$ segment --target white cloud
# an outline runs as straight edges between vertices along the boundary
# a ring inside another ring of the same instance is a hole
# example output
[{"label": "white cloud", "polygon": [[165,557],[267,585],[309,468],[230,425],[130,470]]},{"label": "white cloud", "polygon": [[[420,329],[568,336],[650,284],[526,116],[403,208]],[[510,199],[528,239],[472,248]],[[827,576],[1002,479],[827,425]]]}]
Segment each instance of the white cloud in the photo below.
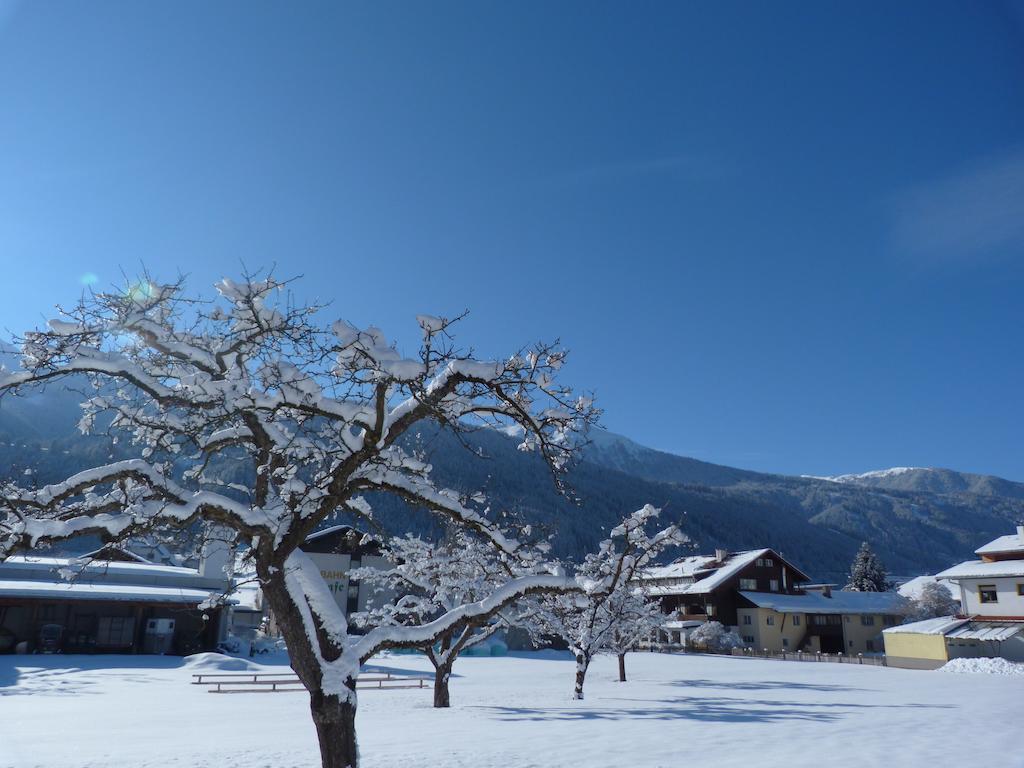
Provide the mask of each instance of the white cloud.
[{"label": "white cloud", "polygon": [[895,246],[902,252],[916,259],[952,263],[969,261],[973,262],[1004,256],[1008,249],[1020,249],[1024,254],[1024,151],[1016,150],[976,164],[953,175],[913,187],[897,195],[893,201],[894,222],[893,235]]}]

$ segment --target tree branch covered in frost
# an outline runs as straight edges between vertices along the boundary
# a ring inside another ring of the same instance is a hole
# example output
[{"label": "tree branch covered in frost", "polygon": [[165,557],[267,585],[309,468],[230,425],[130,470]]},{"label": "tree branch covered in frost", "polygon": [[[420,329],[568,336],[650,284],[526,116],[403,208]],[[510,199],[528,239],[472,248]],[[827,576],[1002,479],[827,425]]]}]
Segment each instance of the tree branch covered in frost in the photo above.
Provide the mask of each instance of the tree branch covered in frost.
[{"label": "tree branch covered in frost", "polygon": [[[553,569],[544,563],[538,553],[522,548],[513,555],[495,550],[465,529],[452,527],[444,541],[433,543],[409,535],[392,539],[387,545],[387,558],[394,564],[387,568],[363,568],[350,574],[354,578],[395,596],[392,601],[356,615],[355,619],[362,627],[397,627],[422,626],[464,605],[485,600],[512,578],[545,573]],[[505,624],[501,612],[494,615],[478,617],[453,626],[441,636],[423,646],[422,649],[437,670],[449,670],[460,653],[487,639]],[[566,580],[567,588],[574,586]]]}]

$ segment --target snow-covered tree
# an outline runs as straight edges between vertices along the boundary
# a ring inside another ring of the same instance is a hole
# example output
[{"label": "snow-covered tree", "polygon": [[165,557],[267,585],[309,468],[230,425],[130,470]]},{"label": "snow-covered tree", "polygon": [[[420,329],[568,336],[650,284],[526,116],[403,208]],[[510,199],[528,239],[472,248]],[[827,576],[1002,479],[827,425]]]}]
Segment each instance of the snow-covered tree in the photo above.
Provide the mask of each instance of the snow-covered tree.
[{"label": "snow-covered tree", "polygon": [[659,510],[647,505],[625,519],[599,547],[599,551],[588,555],[576,571],[576,581],[584,587],[584,592],[545,597],[537,601],[538,607],[532,619],[535,634],[557,635],[566,641],[576,660],[574,698],[583,700],[583,688],[588,667],[596,654],[611,650],[616,631],[629,632],[634,618],[632,596],[641,601],[635,576],[665,549],[686,543],[689,539],[674,526],[670,526],[652,535],[647,532],[647,524],[658,516]]},{"label": "snow-covered tree", "polygon": [[743,646],[743,642],[739,635],[732,631],[726,629],[724,625],[717,621],[708,621],[695,629],[689,634],[688,642],[697,648],[706,650],[715,653],[724,653]]},{"label": "snow-covered tree", "polygon": [[634,589],[622,589],[612,593],[607,602],[606,609],[609,614],[616,617],[606,644],[607,650],[617,656],[619,676],[619,682],[626,682],[626,672],[625,659],[628,652],[635,649],[641,641],[655,636],[669,617],[661,609],[660,601],[649,597],[641,586],[634,585]]},{"label": "snow-covered tree", "polygon": [[935,581],[929,581],[924,584],[918,596],[910,600],[909,610],[907,618],[908,621],[918,621],[933,618],[957,615],[963,610],[959,600],[954,597],[946,586]]},{"label": "snow-covered tree", "polygon": [[872,551],[867,542],[863,542],[851,566],[850,581],[845,587],[847,591],[870,592],[883,592],[888,591],[890,585],[886,571],[876,554]]},{"label": "snow-covered tree", "polygon": [[[525,547],[513,555],[499,552],[465,529],[455,528],[440,542],[431,542],[409,535],[393,538],[386,545],[386,555],[393,564],[390,568],[364,567],[349,575],[394,596],[390,602],[354,616],[354,621],[365,627],[382,626],[420,626],[465,605],[485,598],[511,577],[550,571],[537,552]],[[435,668],[434,707],[450,707],[449,681],[454,663],[462,652],[486,640],[505,625],[500,614],[480,619],[470,619],[450,626],[433,642],[425,644],[422,649]]]},{"label": "snow-covered tree", "polygon": [[[362,635],[354,635],[314,563],[299,547],[323,522],[342,514],[373,520],[367,494],[390,495],[438,516],[452,526],[469,529],[511,557],[521,548],[518,541],[496,525],[483,496],[436,486],[425,458],[409,454],[399,441],[418,424],[433,423],[453,432],[480,426],[520,429],[522,450],[537,451],[561,490],[563,473],[576,456],[579,435],[598,413],[588,397],[577,397],[555,381],[566,354],[554,345],[538,344],[498,361],[478,360],[454,347],[450,319],[418,315],[422,343],[414,357],[403,357],[377,327],[357,328],[342,320],[327,325],[316,320],[323,308],[294,303],[279,280],[247,277],[241,283],[225,279],[217,285],[220,298],[208,303],[187,296],[181,283],[160,286],[146,279],[123,291],[87,296],[47,325],[20,338],[22,370],[2,376],[0,391],[18,391],[60,379],[90,380],[94,389],[83,405],[82,429],[109,428],[127,438],[134,457],[98,466],[45,487],[7,483],[0,491],[0,561],[15,550],[42,546],[88,534],[115,541],[154,531],[208,525],[249,550],[255,573],[288,646],[292,666],[308,691],[324,768],[353,768],[359,763],[355,731],[356,683],[362,663],[383,649],[420,647],[469,622],[485,623],[511,601],[545,591],[578,588],[559,574],[513,576],[481,600],[452,609],[417,627],[381,625]],[[363,290],[373,283],[357,281],[341,290]]]}]

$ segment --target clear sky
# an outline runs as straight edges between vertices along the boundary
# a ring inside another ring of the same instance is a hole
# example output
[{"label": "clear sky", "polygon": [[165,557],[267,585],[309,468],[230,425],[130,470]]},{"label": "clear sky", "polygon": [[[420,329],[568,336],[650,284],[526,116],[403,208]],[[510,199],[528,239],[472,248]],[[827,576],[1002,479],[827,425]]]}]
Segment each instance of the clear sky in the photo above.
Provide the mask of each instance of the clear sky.
[{"label": "clear sky", "polygon": [[899,465],[945,466],[1024,479],[1024,5],[998,2],[502,3],[0,2],[0,327],[21,331],[59,301],[72,302],[91,275],[106,287],[145,264],[159,277],[187,273],[199,291],[245,264],[303,276],[298,295],[333,300],[332,314],[381,326],[405,346],[418,337],[413,314],[471,312],[460,339],[493,356],[539,338],[560,337],[573,353],[566,372],[573,384],[596,391],[607,427],[654,447],[734,466],[791,473],[832,474]]}]

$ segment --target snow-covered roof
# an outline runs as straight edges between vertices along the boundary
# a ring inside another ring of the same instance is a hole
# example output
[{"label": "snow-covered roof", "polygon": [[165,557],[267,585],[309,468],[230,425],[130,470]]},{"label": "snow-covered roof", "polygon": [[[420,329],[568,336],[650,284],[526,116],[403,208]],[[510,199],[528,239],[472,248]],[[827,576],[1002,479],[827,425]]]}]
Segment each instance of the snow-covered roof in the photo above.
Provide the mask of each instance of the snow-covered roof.
[{"label": "snow-covered roof", "polygon": [[968,619],[962,619],[950,616],[922,620],[884,629],[883,634],[904,634],[902,633],[937,635],[944,635],[948,632],[968,622]]},{"label": "snow-covered roof", "polygon": [[68,600],[91,600],[147,602],[169,602],[196,605],[210,598],[212,593],[208,590],[106,583],[61,582],[49,580],[33,580],[7,579],[0,581],[0,597],[17,597]]},{"label": "snow-covered roof", "polygon": [[909,599],[919,599],[926,584],[932,583],[936,583],[942,587],[956,600],[960,600],[959,591],[954,589],[950,582],[943,579],[938,579],[934,576],[925,575],[916,577],[900,585],[897,591],[900,595]]},{"label": "snow-covered roof", "polygon": [[682,557],[665,566],[657,566],[646,569],[644,573],[644,578],[658,579],[669,578],[679,578],[694,577],[697,573],[712,570],[717,559],[713,556],[698,555]]},{"label": "snow-covered roof", "polygon": [[893,592],[849,592],[843,591],[833,592],[830,598],[819,592],[809,592],[805,594],[796,595],[741,591],[741,595],[758,607],[767,608],[783,613],[850,614],[903,614],[906,609],[903,597]]},{"label": "snow-covered roof", "polygon": [[982,621],[948,616],[924,620],[885,629],[883,634],[902,634],[907,633],[933,635],[944,635],[950,639],[972,639],[988,641],[1003,641],[1024,631],[1024,622]]},{"label": "snow-covered roof", "polygon": [[661,625],[664,629],[674,630],[693,629],[705,623],[706,622],[691,620],[686,620],[682,621],[668,621]]},{"label": "snow-covered roof", "polygon": [[946,635],[951,639],[974,639],[986,641],[1003,641],[1024,631],[1024,623],[1012,623],[977,621],[970,621],[965,625],[955,629]]},{"label": "snow-covered roof", "polygon": [[965,578],[988,578],[1024,576],[1024,559],[1019,560],[1005,560],[992,562],[974,561],[967,561],[959,564],[937,574],[935,578],[943,578],[955,580]]},{"label": "snow-covered roof", "polygon": [[976,554],[980,555],[1017,552],[1024,553],[1024,536],[1017,533],[999,537],[975,550]]},{"label": "snow-covered roof", "polygon": [[66,568],[90,572],[98,572],[131,576],[139,576],[153,574],[161,574],[185,577],[198,577],[200,573],[196,569],[174,566],[146,563],[68,558],[29,556],[10,556],[0,563],[0,575],[6,569],[27,570],[45,572]]},{"label": "snow-covered roof", "polygon": [[[772,556],[782,558],[769,548],[764,548],[729,554],[720,565],[716,556],[700,555],[681,558],[667,565],[650,568],[644,571],[643,580],[682,579],[693,579],[691,583],[652,585],[649,589],[650,593],[655,595],[682,594],[706,594],[717,588],[761,557]],[[788,561],[787,566],[802,576],[807,576]]]}]

